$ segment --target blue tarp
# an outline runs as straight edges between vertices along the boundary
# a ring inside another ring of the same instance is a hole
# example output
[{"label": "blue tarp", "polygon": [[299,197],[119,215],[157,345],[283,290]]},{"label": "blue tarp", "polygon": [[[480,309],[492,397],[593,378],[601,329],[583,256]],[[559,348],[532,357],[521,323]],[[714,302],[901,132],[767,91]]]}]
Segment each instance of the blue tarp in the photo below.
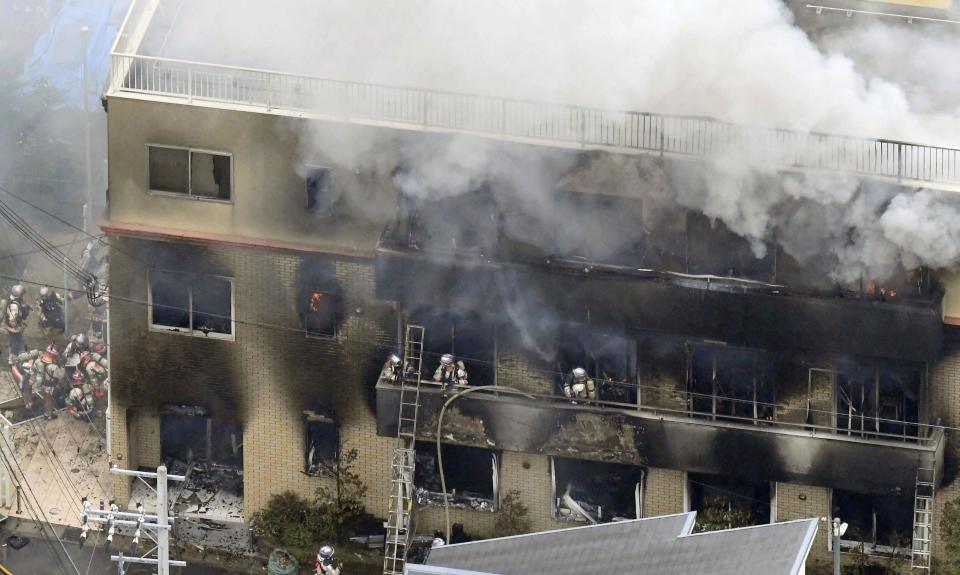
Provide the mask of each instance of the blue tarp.
[{"label": "blue tarp", "polygon": [[[23,75],[29,85],[35,85],[43,80],[60,91],[63,106],[83,108],[82,71],[83,58],[87,61],[89,78],[88,105],[92,109],[98,105],[100,95],[104,89],[109,74],[109,52],[125,14],[130,0],[66,0],[48,29],[36,43],[24,66]],[[84,40],[81,29],[85,26],[89,29],[86,54],[83,54]]]}]

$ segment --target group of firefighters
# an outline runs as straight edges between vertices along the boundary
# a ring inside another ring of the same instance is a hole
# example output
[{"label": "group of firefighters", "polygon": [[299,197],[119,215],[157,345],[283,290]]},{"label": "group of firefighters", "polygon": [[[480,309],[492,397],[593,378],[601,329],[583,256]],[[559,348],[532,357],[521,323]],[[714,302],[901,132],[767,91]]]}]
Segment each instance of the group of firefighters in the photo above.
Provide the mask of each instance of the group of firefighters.
[{"label": "group of firefighters", "polygon": [[[583,367],[574,367],[569,374],[563,378],[563,395],[572,401],[581,400],[597,400],[597,387],[593,378],[592,379]],[[454,386],[464,386],[469,385],[468,375],[464,362],[456,359],[453,355],[448,353],[441,356],[439,364],[434,373],[433,380],[446,390]],[[391,383],[397,383],[404,374],[412,368],[408,365],[404,366],[400,357],[394,353],[387,358],[380,375],[380,380]]]},{"label": "group of firefighters", "polygon": [[62,350],[54,342],[62,337],[65,328],[64,301],[62,296],[46,286],[41,287],[36,305],[38,312],[38,325],[49,343],[44,349],[25,350],[22,336],[33,308],[25,301],[26,289],[19,284],[12,287],[8,296],[0,301],[0,328],[7,333],[9,344],[8,362],[27,409],[32,409],[36,394],[42,399],[45,419],[55,418],[57,405],[64,405],[77,417],[91,417],[104,413],[108,378],[108,365],[106,357],[106,347],[102,344],[92,345],[87,336],[82,333],[70,336]]}]

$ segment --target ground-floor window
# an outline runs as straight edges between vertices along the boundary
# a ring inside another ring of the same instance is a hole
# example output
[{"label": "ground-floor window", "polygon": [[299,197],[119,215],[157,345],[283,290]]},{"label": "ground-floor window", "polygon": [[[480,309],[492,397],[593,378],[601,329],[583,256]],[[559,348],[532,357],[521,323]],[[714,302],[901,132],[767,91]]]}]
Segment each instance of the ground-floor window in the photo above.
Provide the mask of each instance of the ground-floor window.
[{"label": "ground-floor window", "polygon": [[697,512],[696,531],[712,531],[770,523],[772,518],[771,513],[771,499],[772,491],[770,482],[752,482],[726,476],[689,473],[687,479],[689,509]]},{"label": "ground-floor window", "polygon": [[598,523],[643,517],[643,491],[646,471],[644,467],[564,458],[551,458],[551,469],[554,496],[553,507],[554,517],[565,520]]},{"label": "ground-floor window", "polygon": [[[443,469],[450,506],[487,511],[496,511],[499,494],[499,468],[500,452],[479,448],[443,444]],[[416,447],[416,463],[414,479],[414,491],[417,502],[422,505],[444,505],[444,500],[435,442],[417,442]]]},{"label": "ground-floor window", "polygon": [[331,415],[312,411],[305,411],[306,456],[305,473],[311,476],[333,476],[335,470],[334,465],[338,457],[339,439],[338,427],[335,420]]},{"label": "ground-floor window", "polygon": [[832,515],[849,525],[841,541],[841,549],[854,551],[861,550],[867,553],[903,554],[909,552],[912,541],[914,494],[888,495],[878,495],[862,494],[844,490],[834,489],[832,500]]}]

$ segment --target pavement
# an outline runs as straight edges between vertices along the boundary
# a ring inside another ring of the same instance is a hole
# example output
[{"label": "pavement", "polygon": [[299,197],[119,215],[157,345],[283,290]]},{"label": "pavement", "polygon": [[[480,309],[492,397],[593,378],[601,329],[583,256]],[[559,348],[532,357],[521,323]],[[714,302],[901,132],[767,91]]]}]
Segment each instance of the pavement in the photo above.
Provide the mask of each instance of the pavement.
[{"label": "pavement", "polygon": [[[109,554],[128,548],[125,543],[116,543],[123,546],[109,551],[92,536],[85,546],[81,547],[76,543],[76,532],[69,531],[59,534],[63,542],[63,549],[53,536],[48,543],[34,523],[19,522],[15,525],[4,527],[0,536],[0,563],[14,575],[77,575],[112,575],[117,573],[117,564],[109,559]],[[228,575],[242,573],[263,572],[257,567],[253,570],[231,568],[227,569],[189,562],[186,568],[171,568],[171,575]],[[15,532],[29,538],[29,543],[20,549],[15,549],[7,543],[9,536]],[[128,565],[126,575],[143,575],[155,572],[155,568],[145,565]],[[171,558],[177,558],[176,551],[171,551]],[[141,551],[149,550],[141,546]],[[67,560],[68,555],[72,563]]]}]

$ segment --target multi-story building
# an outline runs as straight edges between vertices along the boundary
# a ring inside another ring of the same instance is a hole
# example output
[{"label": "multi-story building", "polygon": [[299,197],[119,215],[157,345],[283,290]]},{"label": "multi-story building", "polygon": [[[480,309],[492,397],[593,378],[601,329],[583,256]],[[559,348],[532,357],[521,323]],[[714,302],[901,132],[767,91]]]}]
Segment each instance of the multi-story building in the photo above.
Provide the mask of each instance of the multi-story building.
[{"label": "multi-story building", "polygon": [[[111,459],[129,468],[176,461],[238,472],[244,519],[265,506],[271,495],[289,489],[309,496],[326,481],[325,464],[343,450],[356,450],[371,514],[386,517],[401,387],[377,379],[387,354],[401,351],[408,324],[425,328],[418,435],[435,440],[440,409],[452,394],[429,381],[441,354],[452,353],[464,362],[471,386],[503,386],[525,393],[470,393],[448,407],[440,435],[454,520],[480,536],[491,532],[502,494],[518,490],[535,529],[711,508],[739,524],[839,516],[851,525],[843,544],[879,553],[916,549],[923,563],[931,531],[936,555],[938,514],[955,494],[956,443],[945,429],[960,424],[960,285],[924,267],[883,283],[865,279],[838,286],[813,262],[798,262],[769,241],[764,256],[721,224],[663,199],[682,184],[676,174],[700,171],[712,155],[744,139],[768,142],[761,162],[780,170],[854,174],[878,186],[947,189],[960,185],[960,151],[921,145],[740,127],[710,120],[589,109],[329,80],[164,58],[173,10],[159,11],[154,0],[136,0],[112,54],[112,77],[105,101],[109,119],[109,207],[103,230],[111,237]],[[530,198],[501,172],[469,179],[457,195],[417,194],[405,148],[445,149],[452,143],[524,160],[553,166],[545,197]],[[442,525],[442,499],[432,440],[417,443],[417,525],[428,532]],[[587,369],[599,392],[596,400],[571,402],[561,394],[562,383],[575,365]],[[342,147],[361,140],[373,159],[360,165],[342,162]],[[814,557],[828,555],[827,527],[814,544]],[[114,495],[129,500],[131,485],[119,483]]]}]

